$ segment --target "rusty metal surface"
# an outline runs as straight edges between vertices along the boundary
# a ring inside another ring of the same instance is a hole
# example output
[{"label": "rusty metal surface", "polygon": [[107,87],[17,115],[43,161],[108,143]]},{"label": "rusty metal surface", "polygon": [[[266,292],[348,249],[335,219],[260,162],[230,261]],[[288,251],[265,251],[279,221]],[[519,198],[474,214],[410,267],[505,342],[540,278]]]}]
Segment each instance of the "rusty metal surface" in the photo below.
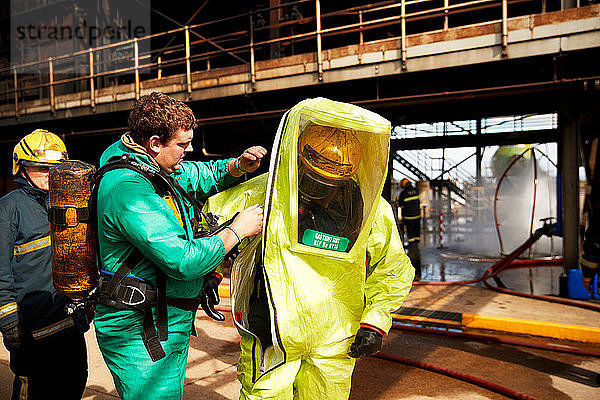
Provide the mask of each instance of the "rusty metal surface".
[{"label": "rusty metal surface", "polygon": [[[76,211],[73,207],[66,211],[67,227],[51,223],[51,241],[52,273],[54,288],[72,298],[79,298],[94,287],[98,277],[96,264],[94,224],[89,221],[78,221]],[[57,207],[73,206],[79,208],[88,207],[91,194],[91,180],[96,167],[81,161],[74,161],[68,160],[51,170],[49,180],[50,192],[50,208]]]}]

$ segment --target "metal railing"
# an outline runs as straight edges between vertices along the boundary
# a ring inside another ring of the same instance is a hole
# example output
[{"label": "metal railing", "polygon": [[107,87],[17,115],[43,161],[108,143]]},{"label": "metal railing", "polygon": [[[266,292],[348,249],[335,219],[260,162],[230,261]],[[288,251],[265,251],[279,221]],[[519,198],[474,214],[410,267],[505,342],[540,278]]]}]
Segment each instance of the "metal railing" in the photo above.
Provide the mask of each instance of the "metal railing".
[{"label": "metal railing", "polygon": [[[413,0],[389,1],[338,10],[322,10],[321,0],[300,0],[231,17],[177,28],[168,31],[83,50],[43,60],[36,60],[0,69],[0,105],[12,104],[16,118],[21,114],[21,102],[32,102],[37,106],[49,105],[51,113],[56,111],[56,96],[88,92],[90,108],[96,107],[100,90],[108,87],[129,84],[137,100],[140,96],[142,81],[160,80],[172,77],[184,77],[184,87],[188,94],[192,93],[192,72],[243,65],[249,72],[249,84],[255,85],[257,77],[257,62],[279,57],[304,53],[317,52],[317,75],[322,80],[324,49],[357,44],[362,45],[390,39],[399,39],[401,46],[400,59],[402,67],[406,69],[407,53],[407,37],[417,33],[445,31],[454,27],[496,22],[502,23],[502,48],[507,46],[507,21],[509,17],[544,12],[545,2],[537,0],[473,0],[452,4],[447,0]],[[266,24],[263,14],[275,10],[289,9],[296,6],[295,16],[281,19],[271,24]],[[140,51],[141,43],[150,50]]]}]

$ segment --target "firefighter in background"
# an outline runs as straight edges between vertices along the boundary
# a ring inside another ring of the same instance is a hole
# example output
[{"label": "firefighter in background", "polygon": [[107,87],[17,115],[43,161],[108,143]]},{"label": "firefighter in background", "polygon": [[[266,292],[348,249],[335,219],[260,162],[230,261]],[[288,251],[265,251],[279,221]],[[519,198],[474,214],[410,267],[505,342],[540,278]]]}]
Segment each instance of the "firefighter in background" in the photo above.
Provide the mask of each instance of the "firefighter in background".
[{"label": "firefighter in background", "polygon": [[204,208],[226,219],[249,204],[266,204],[263,235],[244,242],[232,269],[231,294],[235,323],[241,335],[241,352],[238,368],[242,399],[348,399],[355,358],[369,357],[379,351],[384,336],[391,327],[391,312],[399,308],[411,287],[414,271],[402,247],[391,206],[380,196],[387,170],[390,123],[377,114],[353,105],[317,98],[300,102],[284,115],[274,142],[269,175],[262,175],[210,198]]},{"label": "firefighter in background", "polygon": [[48,131],[37,129],[22,139],[16,146],[13,153],[13,174],[19,187],[0,199],[0,319],[0,327],[5,347],[10,351],[10,367],[14,374],[12,399],[80,399],[86,386],[87,374],[87,355],[83,332],[88,326],[78,328],[71,317],[66,315],[65,306],[70,299],[54,290],[51,273],[50,226],[48,219],[48,184],[49,168],[68,158],[66,147],[59,137]]},{"label": "firefighter in background", "polygon": [[409,179],[405,178],[401,180],[401,186],[402,190],[398,200],[398,207],[401,208],[402,221],[405,231],[408,244],[408,255],[416,272],[415,272],[417,280],[421,278],[421,265],[419,244],[420,240],[420,229],[421,225],[420,206],[419,196],[418,192]]}]

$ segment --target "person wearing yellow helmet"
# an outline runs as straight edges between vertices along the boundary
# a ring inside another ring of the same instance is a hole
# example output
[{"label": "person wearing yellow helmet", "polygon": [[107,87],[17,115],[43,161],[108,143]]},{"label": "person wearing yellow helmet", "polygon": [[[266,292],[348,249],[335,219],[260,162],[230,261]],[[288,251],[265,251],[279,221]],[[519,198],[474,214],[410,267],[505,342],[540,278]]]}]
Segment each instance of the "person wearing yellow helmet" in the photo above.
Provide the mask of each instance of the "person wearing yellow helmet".
[{"label": "person wearing yellow helmet", "polygon": [[265,216],[262,235],[242,240],[239,254],[233,263],[231,275],[231,299],[235,324],[241,335],[241,353],[237,369],[241,387],[240,398],[289,400],[348,399],[355,359],[368,357],[380,350],[384,336],[391,328],[391,312],[398,310],[411,287],[414,271],[402,247],[391,207],[381,196],[388,165],[390,122],[377,114],[354,105],[321,98],[303,100],[283,116],[274,142],[269,172],[209,198],[204,209],[226,220],[249,204],[264,204]]},{"label": "person wearing yellow helmet", "polygon": [[85,388],[87,377],[87,355],[83,333],[64,309],[70,299],[55,290],[52,283],[51,268],[48,182],[49,168],[68,158],[67,150],[64,143],[57,135],[42,129],[36,129],[18,142],[13,151],[13,174],[19,187],[0,199],[0,266],[0,327],[5,347],[10,351],[10,367],[15,375],[13,386],[13,398],[25,399],[42,398],[80,399]]},{"label": "person wearing yellow helmet", "polygon": [[311,231],[317,231],[340,236],[348,239],[348,247],[353,244],[359,232],[363,205],[359,188],[354,178],[362,157],[362,147],[354,131],[347,129],[311,124],[305,128],[298,139],[299,177],[298,185],[299,195],[299,241],[304,240],[304,234],[308,235],[306,240],[310,240]]},{"label": "person wearing yellow helmet", "polygon": [[19,172],[34,186],[47,191],[48,189],[48,175],[49,167],[59,164],[63,160],[68,159],[68,155],[66,147],[63,141],[56,135],[46,130],[40,129],[36,129],[18,142],[13,151],[13,164],[12,173],[16,176]]},{"label": "person wearing yellow helmet", "polygon": [[420,201],[418,191],[408,178],[403,178],[400,183],[402,189],[398,201],[398,206],[401,210],[402,220],[402,225],[405,231],[408,244],[407,248],[409,257],[416,272],[416,280],[421,279],[421,265],[419,244],[420,242],[421,220]]}]

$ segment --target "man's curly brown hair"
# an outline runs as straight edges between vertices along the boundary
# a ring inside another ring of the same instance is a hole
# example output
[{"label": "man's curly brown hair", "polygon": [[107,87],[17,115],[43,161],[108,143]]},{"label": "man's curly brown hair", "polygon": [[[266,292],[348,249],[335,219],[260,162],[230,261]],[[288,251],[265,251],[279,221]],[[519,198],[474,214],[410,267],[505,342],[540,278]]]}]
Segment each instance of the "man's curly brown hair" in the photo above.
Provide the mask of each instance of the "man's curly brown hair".
[{"label": "man's curly brown hair", "polygon": [[193,129],[197,127],[197,122],[192,111],[187,105],[182,102],[162,93],[154,92],[149,95],[141,97],[136,103],[130,113],[128,119],[128,124],[131,136],[139,144],[145,144],[152,136],[157,135],[163,144],[167,143],[179,129],[188,130]]}]

